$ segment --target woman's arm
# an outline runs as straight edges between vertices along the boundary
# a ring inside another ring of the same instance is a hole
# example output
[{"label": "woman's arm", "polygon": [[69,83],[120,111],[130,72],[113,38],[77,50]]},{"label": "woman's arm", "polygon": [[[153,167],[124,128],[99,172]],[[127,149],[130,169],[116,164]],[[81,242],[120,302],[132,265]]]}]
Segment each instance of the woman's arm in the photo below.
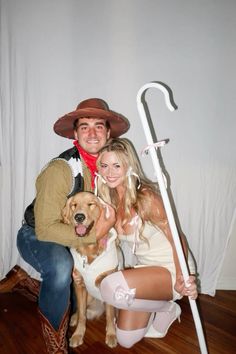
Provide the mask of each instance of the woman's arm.
[{"label": "woman's arm", "polygon": [[[174,241],[169,225],[163,202],[161,196],[150,192],[149,191],[147,197],[149,200],[149,202],[152,207],[148,209],[147,214],[145,217],[146,220],[150,221],[161,229],[167,238],[171,245],[173,251],[173,255],[176,271],[176,281],[175,288],[180,294],[189,296],[189,291],[191,291],[191,296],[195,297],[197,293],[197,289],[196,280],[194,275],[189,277],[190,284],[190,288],[185,288],[181,268]],[[183,249],[186,259],[188,258],[188,249],[185,237],[180,234],[179,236]]]}]

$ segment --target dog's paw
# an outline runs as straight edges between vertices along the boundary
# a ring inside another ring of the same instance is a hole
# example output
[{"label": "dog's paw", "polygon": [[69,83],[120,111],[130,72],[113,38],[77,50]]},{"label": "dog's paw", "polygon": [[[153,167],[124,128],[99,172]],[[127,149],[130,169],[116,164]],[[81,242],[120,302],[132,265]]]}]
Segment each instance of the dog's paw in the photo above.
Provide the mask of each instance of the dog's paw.
[{"label": "dog's paw", "polygon": [[111,348],[113,348],[117,346],[117,339],[115,334],[106,334],[106,337],[105,342],[107,345],[108,346]]},{"label": "dog's paw", "polygon": [[72,327],[76,326],[78,321],[78,316],[76,311],[71,317],[70,322],[69,326],[70,325]]},{"label": "dog's paw", "polygon": [[73,348],[77,347],[83,344],[83,336],[78,334],[74,334],[76,335],[72,335],[72,336],[69,340],[69,345],[72,349]]}]

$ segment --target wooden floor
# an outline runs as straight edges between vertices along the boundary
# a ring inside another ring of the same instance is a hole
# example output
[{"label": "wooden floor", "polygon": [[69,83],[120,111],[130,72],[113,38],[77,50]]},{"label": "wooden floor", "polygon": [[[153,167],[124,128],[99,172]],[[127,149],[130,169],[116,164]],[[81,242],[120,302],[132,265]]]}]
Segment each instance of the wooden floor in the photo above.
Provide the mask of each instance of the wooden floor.
[{"label": "wooden floor", "polygon": [[[189,304],[187,299],[182,299],[179,303],[182,309],[181,323],[175,322],[164,339],[144,339],[129,350],[118,346],[114,349],[108,348],[104,343],[105,322],[103,317],[99,320],[88,322],[86,331],[85,342],[82,346],[70,351],[70,353],[97,354],[126,354],[130,353],[139,354],[171,353],[186,354],[195,354],[200,353],[196,332]],[[19,294],[14,293],[12,294],[0,294],[0,354],[44,354],[44,347],[36,310],[36,303],[31,302]],[[197,303],[205,334],[209,354],[236,354],[236,291],[217,291],[215,298],[205,295],[200,295]]]}]

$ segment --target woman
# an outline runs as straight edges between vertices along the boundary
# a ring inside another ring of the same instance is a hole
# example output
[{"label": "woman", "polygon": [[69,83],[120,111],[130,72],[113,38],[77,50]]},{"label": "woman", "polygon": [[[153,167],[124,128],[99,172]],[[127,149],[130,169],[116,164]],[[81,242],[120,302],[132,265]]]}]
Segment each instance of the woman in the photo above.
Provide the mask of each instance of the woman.
[{"label": "woman", "polygon": [[[98,172],[97,185],[98,195],[106,202],[115,207],[117,220],[115,227],[122,243],[127,245],[136,258],[136,264],[131,268],[116,272],[106,277],[101,283],[100,289],[103,300],[119,309],[117,321],[117,338],[120,345],[129,348],[145,336],[152,337],[165,337],[169,327],[181,314],[181,308],[174,301],[184,296],[190,296],[192,300],[197,298],[197,288],[194,276],[190,276],[185,287],[172,235],[168,223],[161,196],[157,185],[146,178],[142,170],[137,156],[130,142],[126,139],[117,138],[109,141],[100,151],[97,163]],[[185,252],[187,257],[187,249],[186,245],[182,239]],[[194,269],[190,269],[191,274]]]}]

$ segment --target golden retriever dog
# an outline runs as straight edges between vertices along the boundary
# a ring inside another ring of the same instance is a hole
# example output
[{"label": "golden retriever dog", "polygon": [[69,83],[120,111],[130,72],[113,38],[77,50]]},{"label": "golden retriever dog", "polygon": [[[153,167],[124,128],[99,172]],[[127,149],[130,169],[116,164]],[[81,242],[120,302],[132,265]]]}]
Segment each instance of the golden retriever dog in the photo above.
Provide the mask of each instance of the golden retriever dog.
[{"label": "golden retriever dog", "polygon": [[[72,248],[70,250],[74,259],[74,269],[73,274],[75,291],[77,302],[77,311],[71,316],[70,326],[77,326],[71,337],[69,343],[70,347],[77,347],[83,343],[86,327],[86,319],[92,319],[100,316],[106,309],[106,336],[105,341],[108,346],[114,348],[117,344],[115,325],[115,309],[110,305],[103,303],[100,293],[99,288],[100,283],[105,276],[117,270],[118,264],[117,246],[116,244],[117,234],[113,228],[103,239],[96,243],[85,243],[81,242],[81,246],[76,249]],[[79,192],[68,199],[66,204],[62,212],[63,223],[74,225],[76,234],[80,237],[83,238],[93,232],[104,205],[100,199],[90,192]]]}]

